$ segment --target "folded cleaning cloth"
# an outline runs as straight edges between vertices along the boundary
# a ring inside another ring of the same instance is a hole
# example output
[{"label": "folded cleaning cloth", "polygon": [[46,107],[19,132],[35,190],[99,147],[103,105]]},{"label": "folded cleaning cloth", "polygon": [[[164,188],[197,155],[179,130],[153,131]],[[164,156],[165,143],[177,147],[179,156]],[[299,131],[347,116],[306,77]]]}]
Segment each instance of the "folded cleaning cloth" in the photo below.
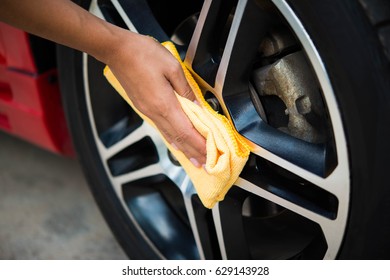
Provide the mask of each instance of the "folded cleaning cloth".
[{"label": "folded cleaning cloth", "polygon": [[[182,152],[174,148],[162,137],[166,145],[170,151],[176,158],[189,176],[203,205],[208,208],[212,208],[218,201],[222,201],[228,191],[237,179],[249,157],[250,150],[243,137],[239,135],[233,126],[227,118],[213,110],[205,100],[198,85],[189,71],[182,62],[178,53],[173,43],[169,42],[162,43],[178,60],[181,64],[188,82],[196,96],[200,106],[176,93],[183,110],[199,133],[206,139],[206,145],[207,159],[204,168],[197,168],[188,160]],[[120,84],[107,65],[104,70],[105,77],[116,90],[142,118],[156,128],[152,121],[136,109]]]}]

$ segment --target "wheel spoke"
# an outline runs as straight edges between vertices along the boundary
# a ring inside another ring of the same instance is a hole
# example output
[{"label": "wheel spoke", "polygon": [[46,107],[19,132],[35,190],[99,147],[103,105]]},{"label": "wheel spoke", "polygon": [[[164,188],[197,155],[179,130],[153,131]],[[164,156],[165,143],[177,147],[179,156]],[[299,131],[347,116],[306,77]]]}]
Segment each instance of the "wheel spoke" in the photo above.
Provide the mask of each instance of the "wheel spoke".
[{"label": "wheel spoke", "polygon": [[273,193],[258,187],[258,186],[240,177],[235,184],[239,187],[249,192],[273,202],[302,216],[307,218],[320,224],[325,220],[327,220],[327,218],[307,209],[289,201]]},{"label": "wheel spoke", "polygon": [[206,0],[203,5],[190,45],[187,51],[185,62],[191,68],[206,81],[212,86],[215,76],[217,70],[219,61],[214,60],[218,47],[219,49],[220,40],[224,41],[225,39],[221,36],[226,36],[224,30],[228,21],[229,15],[236,1],[232,0]]},{"label": "wheel spoke", "polygon": [[184,198],[184,202],[186,210],[190,224],[198,250],[201,259],[205,259],[205,257],[202,245],[201,239],[201,235],[198,229],[198,224],[197,226],[195,212],[191,197],[194,191],[194,188],[192,183],[189,177],[187,176],[186,175],[185,179],[180,187],[181,191],[185,190]]},{"label": "wheel spoke", "polygon": [[[242,204],[237,202],[237,200],[231,198],[231,196],[227,196],[222,203],[220,203],[213,208],[213,217],[219,245],[221,252],[222,259],[251,259],[243,222],[242,211]],[[231,194],[236,191],[232,188]],[[238,194],[232,194],[235,195],[241,196]]]},{"label": "wheel spoke", "polygon": [[253,104],[249,95],[245,93],[237,95],[231,96],[225,98],[225,102],[228,106],[236,128],[238,132],[257,145],[270,152],[294,164],[321,176],[326,175],[326,148],[324,144],[317,144],[311,143],[298,139],[270,126],[260,117]]},{"label": "wheel spoke", "polygon": [[340,213],[342,206],[344,200],[348,198],[349,194],[347,186],[349,182],[345,175],[346,168],[345,163],[340,163],[332,173],[328,177],[323,178],[305,170],[297,166],[268,153],[263,152],[261,157],[251,155],[250,159],[241,174],[241,178],[248,181],[257,186],[257,188],[265,190],[300,206],[330,219],[336,219]]},{"label": "wheel spoke", "polygon": [[249,78],[252,66],[257,54],[260,43],[264,38],[271,24],[271,20],[268,13],[258,2],[251,0],[240,0],[237,5],[230,32],[226,44],[218,71],[215,88],[220,100],[224,100],[225,97],[247,91]]},{"label": "wheel spoke", "polygon": [[[226,79],[233,79],[231,86],[245,75],[248,69],[251,60],[256,53],[258,46],[266,31],[268,18],[262,9],[252,0],[223,0],[205,1],[186,56],[186,64],[190,68],[204,81],[211,87],[216,86],[217,91],[220,90]],[[216,82],[217,73],[218,71],[218,77]]]},{"label": "wheel spoke", "polygon": [[146,128],[147,124],[143,123],[141,126],[121,140],[117,142],[113,145],[106,149],[102,148],[104,149],[101,151],[102,158],[106,160],[112,157],[122,151],[129,146],[137,142],[143,138],[147,136],[149,136],[148,131]]},{"label": "wheel spoke", "polygon": [[[253,149],[253,154],[257,157],[262,159],[302,179],[302,180],[312,184],[318,187],[339,197],[345,190],[344,188],[348,185],[348,181],[345,176],[345,172],[347,172],[348,168],[346,158],[340,156],[338,164],[332,172],[325,178],[305,169],[291,161],[285,159],[259,146],[255,146]],[[247,168],[248,173],[242,176],[246,179],[248,179],[254,174],[255,170]],[[308,151],[302,150],[304,153]]]},{"label": "wheel spoke", "polygon": [[116,182],[117,183],[116,185],[120,186],[126,183],[127,183],[145,178],[151,177],[163,173],[161,166],[158,164],[153,164],[135,171],[116,177],[115,176],[112,180]]},{"label": "wheel spoke", "polygon": [[222,226],[220,213],[219,204],[217,204],[212,210],[213,220],[216,231],[218,242],[222,259],[225,260],[227,260],[227,254],[225,245],[224,234]]},{"label": "wheel spoke", "polygon": [[103,14],[102,9],[98,6],[97,1],[98,0],[92,0],[89,8],[89,12],[90,12],[96,16],[100,18],[105,20],[105,18]]},{"label": "wheel spoke", "polygon": [[118,0],[98,0],[90,6],[93,7],[99,7],[100,12],[94,14],[99,14],[106,20],[112,23],[135,32],[153,37],[160,41],[165,41],[169,39],[156,20],[146,0],[136,0],[132,1]]},{"label": "wheel spoke", "polygon": [[344,230],[344,226],[347,216],[347,212],[348,206],[344,204],[339,204],[338,214],[335,219],[330,219],[301,206],[261,188],[246,180],[240,177],[236,182],[237,186],[246,191],[256,195],[283,207],[305,218],[318,224],[321,228],[328,246],[327,255],[331,256],[336,252],[339,247],[341,243]]}]

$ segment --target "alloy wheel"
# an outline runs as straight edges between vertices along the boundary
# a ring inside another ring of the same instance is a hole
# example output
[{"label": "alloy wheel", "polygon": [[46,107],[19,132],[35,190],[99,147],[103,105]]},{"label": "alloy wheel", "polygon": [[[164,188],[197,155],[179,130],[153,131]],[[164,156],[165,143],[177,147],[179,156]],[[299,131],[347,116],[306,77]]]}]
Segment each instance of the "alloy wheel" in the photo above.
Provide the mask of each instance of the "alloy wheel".
[{"label": "alloy wheel", "polygon": [[[154,37],[160,41],[171,40],[176,44],[186,64],[199,84],[207,100],[218,110],[232,120],[238,132],[250,141],[253,151],[241,175],[223,201],[210,210],[201,205],[191,181],[169,152],[156,131],[136,115],[108,84],[103,77],[103,65],[87,55],[83,55],[83,77],[89,116],[99,154],[110,182],[123,208],[152,250],[163,259],[304,259],[335,258],[341,246],[347,219],[349,203],[349,166],[344,131],[338,106],[325,68],[320,56],[301,22],[286,1],[222,0],[195,1],[180,5],[175,1],[168,1],[164,9],[158,1],[95,1],[91,1],[90,12],[121,27]],[[173,12],[169,6],[182,8],[181,13]]]}]

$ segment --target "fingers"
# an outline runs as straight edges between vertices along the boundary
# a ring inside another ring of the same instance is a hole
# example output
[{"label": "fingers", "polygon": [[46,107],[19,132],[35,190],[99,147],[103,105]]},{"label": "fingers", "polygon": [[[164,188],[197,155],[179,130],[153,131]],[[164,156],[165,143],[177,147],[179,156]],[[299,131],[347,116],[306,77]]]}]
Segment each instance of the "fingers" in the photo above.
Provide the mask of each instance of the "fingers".
[{"label": "fingers", "polygon": [[[165,101],[169,100],[169,107],[167,112],[160,114],[165,117],[154,123],[156,124],[166,140],[175,148],[183,152],[186,156],[196,167],[200,167],[206,163],[206,141],[193,126],[191,122],[183,111],[177,99],[174,94],[165,95]],[[192,101],[196,100],[195,95],[188,83],[180,63],[171,55],[172,59],[169,70],[165,72],[165,77],[169,82],[170,86],[163,89],[167,92],[172,91],[172,89],[180,95]],[[163,110],[163,106],[159,106],[160,110]]]},{"label": "fingers", "polygon": [[178,94],[192,101],[194,101],[196,100],[195,95],[192,90],[187,81],[182,71],[181,71],[179,76],[180,78],[172,80],[171,81],[172,86]]},{"label": "fingers", "polygon": [[172,55],[172,57],[175,61],[176,62],[172,63],[172,68],[167,72],[166,76],[167,80],[171,83],[172,88],[180,95],[192,101],[196,101],[195,95],[192,90],[185,77],[185,75],[181,66],[179,62]]},{"label": "fingers", "polygon": [[177,149],[184,153],[187,158],[192,162],[192,164],[199,168],[206,163],[206,141],[193,126],[191,122],[182,110],[180,105],[177,100],[172,100],[170,113],[164,118],[158,119],[155,123],[165,139],[176,149]]},{"label": "fingers", "polygon": [[206,163],[206,141],[193,126],[191,122],[183,110],[177,98],[171,85],[168,81],[160,81],[158,79],[152,85],[159,85],[158,89],[153,88],[147,89],[148,94],[144,95],[142,99],[133,98],[134,105],[145,115],[152,120],[167,142],[173,147],[181,151],[196,167],[200,167]]}]

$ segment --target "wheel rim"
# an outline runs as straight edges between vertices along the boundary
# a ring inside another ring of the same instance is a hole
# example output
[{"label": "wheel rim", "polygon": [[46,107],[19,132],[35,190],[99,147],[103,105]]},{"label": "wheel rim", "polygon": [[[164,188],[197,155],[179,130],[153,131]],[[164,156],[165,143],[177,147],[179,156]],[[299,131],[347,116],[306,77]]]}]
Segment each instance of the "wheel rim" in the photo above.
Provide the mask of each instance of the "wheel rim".
[{"label": "wheel rim", "polygon": [[[159,1],[132,1],[92,1],[90,11],[99,17],[136,32],[151,35],[161,41],[172,39],[177,43],[187,66],[191,70],[204,93],[212,99],[233,122],[239,132],[251,142],[253,152],[242,174],[224,200],[211,210],[202,207],[189,178],[171,156],[156,131],[136,115],[112,89],[101,74],[104,66],[84,54],[83,59],[84,84],[90,121],[99,154],[116,195],[124,209],[151,249],[161,258],[174,259],[248,259],[335,258],[340,248],[347,220],[349,197],[349,167],[343,126],[333,91],[323,63],[303,25],[285,1],[208,1],[196,3],[176,19],[168,21],[158,13]],[[315,84],[296,75],[297,69],[315,79]],[[274,26],[289,31],[278,39]],[[273,78],[280,74],[287,75],[291,82],[283,87],[286,79]],[[292,83],[298,84],[296,92],[284,90]],[[283,112],[289,112],[287,121],[282,122]],[[314,86],[320,89],[320,94],[311,94]]]}]

